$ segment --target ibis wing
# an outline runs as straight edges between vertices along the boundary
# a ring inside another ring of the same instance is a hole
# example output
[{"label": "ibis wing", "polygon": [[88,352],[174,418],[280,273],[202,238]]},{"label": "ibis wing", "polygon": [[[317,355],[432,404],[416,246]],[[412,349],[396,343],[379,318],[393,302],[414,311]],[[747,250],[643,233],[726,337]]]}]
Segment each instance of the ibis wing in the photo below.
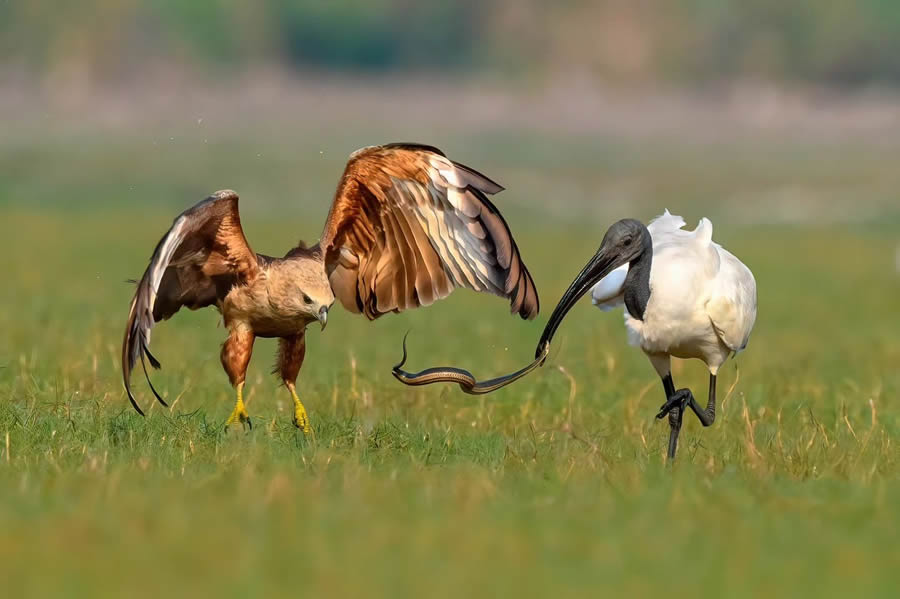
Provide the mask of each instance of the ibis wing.
[{"label": "ibis wing", "polygon": [[751,271],[732,254],[717,244],[713,245],[719,255],[720,263],[711,297],[706,306],[707,313],[719,337],[728,348],[736,352],[745,349],[756,318],[757,303],[756,283]]},{"label": "ibis wing", "polygon": [[604,311],[608,311],[624,305],[624,300],[623,289],[629,266],[624,264],[611,272],[606,276],[595,284],[591,291],[592,303]]},{"label": "ibis wing", "polygon": [[158,367],[159,363],[149,352],[150,333],[154,323],[171,317],[183,306],[196,309],[214,304],[223,298],[234,285],[250,283],[259,273],[257,257],[250,248],[242,231],[238,209],[238,196],[234,191],[225,190],[216,193],[184,212],[175,219],[172,226],[156,247],[149,264],[138,284],[130,308],[122,349],[122,368],[125,387],[133,406],[140,412],[130,388],[130,375],[138,360],[147,357],[153,366]]},{"label": "ibis wing", "polygon": [[536,287],[503,216],[486,196],[501,191],[502,187],[469,167],[453,162],[436,148],[411,144],[393,144],[362,149],[352,154],[341,179],[320,243],[332,288],[344,307],[373,319],[389,312],[398,312],[430,303],[447,296],[457,286],[490,293],[510,300],[511,311],[526,319],[534,318],[540,309]]},{"label": "ibis wing", "polygon": [[658,216],[648,223],[647,227],[652,239],[656,240],[669,235],[685,234],[689,233],[682,230],[685,224],[683,217],[677,215],[673,215],[666,209],[663,214]]}]

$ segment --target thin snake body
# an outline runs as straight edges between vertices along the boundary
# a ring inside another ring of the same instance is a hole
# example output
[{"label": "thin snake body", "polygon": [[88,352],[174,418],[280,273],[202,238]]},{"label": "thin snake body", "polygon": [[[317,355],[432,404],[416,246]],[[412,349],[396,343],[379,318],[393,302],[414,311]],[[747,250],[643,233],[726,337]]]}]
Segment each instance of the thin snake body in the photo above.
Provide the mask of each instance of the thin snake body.
[{"label": "thin snake body", "polygon": [[550,345],[546,344],[543,351],[529,364],[516,372],[503,376],[479,382],[475,378],[471,373],[463,369],[452,367],[441,367],[429,368],[416,373],[411,373],[401,369],[407,359],[407,352],[406,343],[407,333],[403,340],[403,355],[401,361],[393,367],[392,374],[399,381],[410,386],[421,386],[443,382],[458,384],[462,391],[471,395],[481,395],[495,391],[525,376],[543,363],[549,353]]}]

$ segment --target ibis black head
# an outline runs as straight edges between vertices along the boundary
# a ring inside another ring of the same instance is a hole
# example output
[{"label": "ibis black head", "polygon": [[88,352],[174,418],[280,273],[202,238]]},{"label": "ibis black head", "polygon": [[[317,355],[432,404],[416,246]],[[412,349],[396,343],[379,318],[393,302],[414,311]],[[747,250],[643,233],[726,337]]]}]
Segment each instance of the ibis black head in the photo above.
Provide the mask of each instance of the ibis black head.
[{"label": "ibis black head", "polygon": [[609,227],[594,258],[595,259],[603,252],[617,256],[617,265],[613,269],[638,257],[643,251],[652,246],[650,235],[644,224],[634,219],[622,219]]},{"label": "ibis black head", "polygon": [[[544,330],[536,351],[536,356],[541,354],[549,343],[567,313],[585,293],[608,274],[623,264],[635,262],[643,258],[649,262],[649,258],[652,254],[652,241],[648,229],[640,222],[633,219],[623,219],[613,224],[607,231],[598,250],[573,281],[556,306]],[[649,277],[649,267],[646,273]]]}]

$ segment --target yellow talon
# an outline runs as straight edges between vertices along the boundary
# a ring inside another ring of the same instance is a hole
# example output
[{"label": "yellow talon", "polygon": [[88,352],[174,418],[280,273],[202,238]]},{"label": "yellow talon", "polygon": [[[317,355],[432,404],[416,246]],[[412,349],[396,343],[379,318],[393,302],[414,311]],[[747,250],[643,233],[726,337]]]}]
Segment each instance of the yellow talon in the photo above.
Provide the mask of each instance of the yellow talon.
[{"label": "yellow talon", "polygon": [[237,400],[234,408],[231,414],[225,424],[226,428],[231,425],[240,422],[241,424],[246,423],[252,431],[252,421],[251,421],[242,398],[242,390],[245,383],[240,383],[236,388]]},{"label": "yellow talon", "polygon": [[296,392],[295,388],[292,384],[287,387],[290,391],[294,402],[294,415],[293,422],[296,427],[302,430],[305,434],[310,432],[311,429],[308,416],[305,408]]}]

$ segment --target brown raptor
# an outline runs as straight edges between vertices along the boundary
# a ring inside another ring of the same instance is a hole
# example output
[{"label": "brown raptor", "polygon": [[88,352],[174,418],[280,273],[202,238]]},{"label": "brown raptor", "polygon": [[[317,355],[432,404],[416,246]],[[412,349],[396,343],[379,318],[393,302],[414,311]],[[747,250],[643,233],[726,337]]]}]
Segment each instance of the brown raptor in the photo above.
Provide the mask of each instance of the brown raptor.
[{"label": "brown raptor", "polygon": [[[306,433],[310,422],[294,386],[305,355],[304,329],[315,320],[324,328],[335,297],[349,310],[373,320],[383,315],[433,303],[459,286],[508,298],[513,313],[532,320],[540,310],[537,291],[504,218],[486,196],[504,188],[477,171],[451,160],[435,147],[405,143],[363,148],[352,154],[340,180],[320,241],[312,247],[297,246],[280,259],[253,253],[242,231],[236,192],[221,190],[179,215],[156,248],[132,298],[122,349],[122,371],[126,390],[133,407],[142,414],[130,387],[130,375],[139,359],[146,374],[145,359],[158,369],[159,363],[148,350],[152,325],[169,318],[184,306],[192,310],[213,305],[220,311],[229,334],[221,350],[221,362],[237,394],[236,405],[226,424],[250,421],[241,395],[255,337],[280,337],[277,370],[294,401],[294,423]],[[151,385],[157,400],[166,404]]]}]

